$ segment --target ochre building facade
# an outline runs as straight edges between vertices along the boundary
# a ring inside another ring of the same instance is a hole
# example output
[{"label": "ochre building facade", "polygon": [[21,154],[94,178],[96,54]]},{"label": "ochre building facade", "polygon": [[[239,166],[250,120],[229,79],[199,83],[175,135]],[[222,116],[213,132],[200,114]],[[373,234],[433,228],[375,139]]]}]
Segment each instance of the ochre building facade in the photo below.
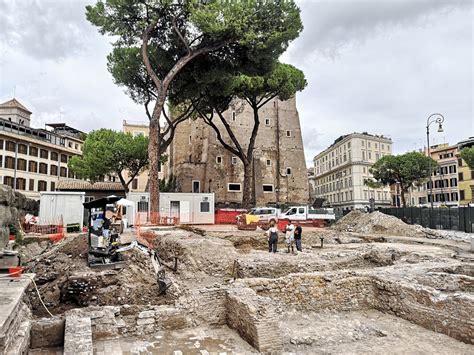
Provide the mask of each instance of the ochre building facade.
[{"label": "ochre building facade", "polygon": [[[284,101],[273,99],[259,110],[260,124],[254,151],[254,173],[253,182],[256,205],[271,205],[306,204],[309,200],[308,180],[299,117],[296,107],[296,99]],[[178,126],[175,138],[169,150],[169,170],[176,178],[177,190],[181,192],[214,192],[217,205],[238,205],[242,200],[244,173],[243,165],[240,159],[224,148],[218,140],[215,131],[204,123],[202,119],[189,119]],[[243,147],[247,148],[254,122],[253,112],[247,103],[237,99],[223,115]],[[220,131],[225,132],[222,123],[215,119]],[[223,134],[225,141],[231,143],[228,134]]]}]

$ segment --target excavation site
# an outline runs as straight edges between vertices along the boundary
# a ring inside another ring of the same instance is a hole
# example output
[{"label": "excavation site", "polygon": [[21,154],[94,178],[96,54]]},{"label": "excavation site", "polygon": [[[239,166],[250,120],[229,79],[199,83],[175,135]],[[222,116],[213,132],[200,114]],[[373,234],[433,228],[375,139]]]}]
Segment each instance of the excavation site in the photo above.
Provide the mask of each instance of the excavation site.
[{"label": "excavation site", "polygon": [[276,254],[269,252],[267,239],[263,230],[249,231],[236,230],[235,226],[152,227],[121,234],[122,241],[137,241],[151,246],[158,254],[166,270],[167,287],[165,291],[158,285],[149,257],[137,248],[123,251],[123,266],[115,269],[90,268],[87,263],[87,235],[71,234],[60,242],[32,241],[20,248],[27,266],[20,278],[0,279],[2,289],[11,290],[8,297],[2,300],[2,322],[0,350],[6,353],[57,354],[211,354],[236,353],[308,354],[323,353],[466,354],[474,352],[474,263],[468,235],[438,235],[436,231],[408,225],[395,218],[377,213],[367,214],[352,212],[329,228],[303,228],[302,252],[288,251],[281,231]]}]

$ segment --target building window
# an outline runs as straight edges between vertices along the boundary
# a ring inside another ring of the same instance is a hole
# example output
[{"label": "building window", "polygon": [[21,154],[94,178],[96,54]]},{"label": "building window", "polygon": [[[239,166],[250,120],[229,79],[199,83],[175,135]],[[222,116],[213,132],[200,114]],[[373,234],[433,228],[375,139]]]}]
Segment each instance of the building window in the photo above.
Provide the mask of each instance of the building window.
[{"label": "building window", "polygon": [[231,161],[232,165],[236,165],[237,163],[237,157],[233,156],[231,159]]},{"label": "building window", "polygon": [[37,157],[38,155],[38,148],[30,146],[29,151],[29,155],[32,156]]},{"label": "building window", "polygon": [[286,130],[286,137],[291,137],[291,130]]},{"label": "building window", "polygon": [[236,119],[236,112],[234,111],[232,111],[232,121],[235,121]]},{"label": "building window", "polygon": [[459,179],[459,181],[463,181],[464,179],[463,178],[463,174],[461,171],[458,175]]},{"label": "building window", "polygon": [[67,168],[63,167],[61,167],[60,170],[60,176],[63,177],[67,177]]},{"label": "building window", "polygon": [[274,192],[274,188],[273,184],[263,184],[263,192],[266,193],[272,193]]},{"label": "building window", "polygon": [[67,163],[68,161],[68,156],[64,154],[61,154],[61,162],[63,163]]},{"label": "building window", "polygon": [[271,160],[270,159],[266,159],[266,166],[271,166]]},{"label": "building window", "polygon": [[19,190],[26,190],[26,180],[22,178],[17,178],[16,181],[16,189]]},{"label": "building window", "polygon": [[7,156],[5,158],[5,168],[10,169],[15,169],[15,159],[13,157]]},{"label": "building window", "polygon": [[362,160],[365,161],[366,160],[365,157],[365,151],[362,151]]},{"label": "building window", "polygon": [[210,212],[210,203],[207,201],[202,201],[204,202],[200,202],[200,212],[202,213],[206,213]]},{"label": "building window", "polygon": [[464,200],[465,198],[465,192],[464,190],[460,190],[459,193],[459,198],[460,200]]},{"label": "building window", "polygon": [[202,192],[200,190],[200,181],[198,180],[193,180],[192,183],[192,189],[193,193],[198,193]]},{"label": "building window", "polygon": [[3,160],[3,156],[1,154],[0,156],[0,167],[2,167]]},{"label": "building window", "polygon": [[371,146],[371,142],[368,142],[368,148],[372,147]]},{"label": "building window", "polygon": [[18,153],[23,154],[27,154],[28,148],[26,145],[22,144],[18,144]]},{"label": "building window", "polygon": [[458,160],[458,166],[461,167],[463,166],[463,161],[460,157]]},{"label": "building window", "polygon": [[229,183],[228,186],[228,191],[231,192],[240,192],[241,190],[241,184],[239,183]]},{"label": "building window", "polygon": [[268,118],[265,119],[265,124],[266,126],[270,126],[270,119]]},{"label": "building window", "polygon": [[28,166],[28,171],[30,172],[37,173],[37,169],[38,165],[36,161],[29,161]]},{"label": "building window", "polygon": [[39,182],[38,180],[38,190],[39,192],[46,191],[47,189],[47,182],[45,181],[40,180]]},{"label": "building window", "polygon": [[132,189],[134,190],[138,189],[138,179],[136,178],[132,180]]},{"label": "building window", "polygon": [[54,176],[58,176],[58,167],[55,165],[51,165],[50,168],[50,175]]},{"label": "building window", "polygon": [[222,164],[222,156],[217,156],[216,159],[216,163],[218,164]]},{"label": "building window", "polygon": [[44,163],[40,163],[39,166],[39,173],[42,174],[47,174],[47,172],[48,168],[47,170],[48,165]]},{"label": "building window", "polygon": [[18,159],[17,162],[17,169],[22,171],[26,171],[27,169],[27,161],[24,159]]},{"label": "building window", "polygon": [[286,174],[287,176],[292,175],[292,168],[291,167],[287,167],[286,170]]},{"label": "building window", "polygon": [[7,176],[5,176],[3,180],[3,183],[6,185],[11,187],[12,189],[14,186],[14,181],[13,177]]},{"label": "building window", "polygon": [[40,158],[47,159],[48,159],[49,155],[49,152],[48,151],[44,149],[40,149]]},{"label": "building window", "polygon": [[34,185],[34,179],[29,179],[29,191],[34,191],[35,188],[34,187],[35,183]]},{"label": "building window", "polygon": [[15,143],[11,141],[6,141],[6,145],[5,149],[8,151],[15,152]]},{"label": "building window", "polygon": [[58,161],[58,153],[56,152],[51,152],[51,160],[56,161]]},{"label": "building window", "polygon": [[3,149],[4,145],[4,142],[1,138],[0,140],[0,149]]},{"label": "building window", "polygon": [[55,191],[55,183],[53,180],[50,184],[50,191]]}]

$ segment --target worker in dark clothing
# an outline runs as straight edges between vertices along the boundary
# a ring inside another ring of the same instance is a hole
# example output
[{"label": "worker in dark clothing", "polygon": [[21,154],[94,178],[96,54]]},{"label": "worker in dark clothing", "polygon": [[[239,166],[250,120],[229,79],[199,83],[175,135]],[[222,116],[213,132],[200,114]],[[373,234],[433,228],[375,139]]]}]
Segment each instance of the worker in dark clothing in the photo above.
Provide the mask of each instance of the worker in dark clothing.
[{"label": "worker in dark clothing", "polygon": [[302,252],[302,246],[301,242],[302,234],[302,228],[299,222],[297,225],[295,229],[294,236],[296,247],[297,251]]},{"label": "worker in dark clothing", "polygon": [[271,221],[269,231],[268,229],[266,233],[269,247],[269,252],[277,253],[278,234],[278,230],[276,226],[274,221]]}]

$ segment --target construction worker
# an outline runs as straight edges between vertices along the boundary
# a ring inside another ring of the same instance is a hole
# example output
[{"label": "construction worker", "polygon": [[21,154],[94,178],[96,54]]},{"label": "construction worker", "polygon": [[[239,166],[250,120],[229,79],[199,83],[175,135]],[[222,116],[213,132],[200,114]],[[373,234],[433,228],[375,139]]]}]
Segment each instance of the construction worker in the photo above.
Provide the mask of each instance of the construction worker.
[{"label": "construction worker", "polygon": [[269,252],[277,253],[278,235],[278,230],[276,226],[275,227],[275,222],[272,220],[270,223],[270,227],[267,231],[266,233],[269,247]]},{"label": "construction worker", "polygon": [[297,222],[294,234],[294,237],[297,251],[302,252],[302,246],[301,242],[302,234],[302,228],[300,224],[300,223]]},{"label": "construction worker", "polygon": [[290,249],[291,247],[291,252],[294,253],[294,234],[295,226],[293,225],[291,220],[289,220],[287,225],[286,228],[286,234],[285,238],[287,246],[287,252],[290,253]]}]

